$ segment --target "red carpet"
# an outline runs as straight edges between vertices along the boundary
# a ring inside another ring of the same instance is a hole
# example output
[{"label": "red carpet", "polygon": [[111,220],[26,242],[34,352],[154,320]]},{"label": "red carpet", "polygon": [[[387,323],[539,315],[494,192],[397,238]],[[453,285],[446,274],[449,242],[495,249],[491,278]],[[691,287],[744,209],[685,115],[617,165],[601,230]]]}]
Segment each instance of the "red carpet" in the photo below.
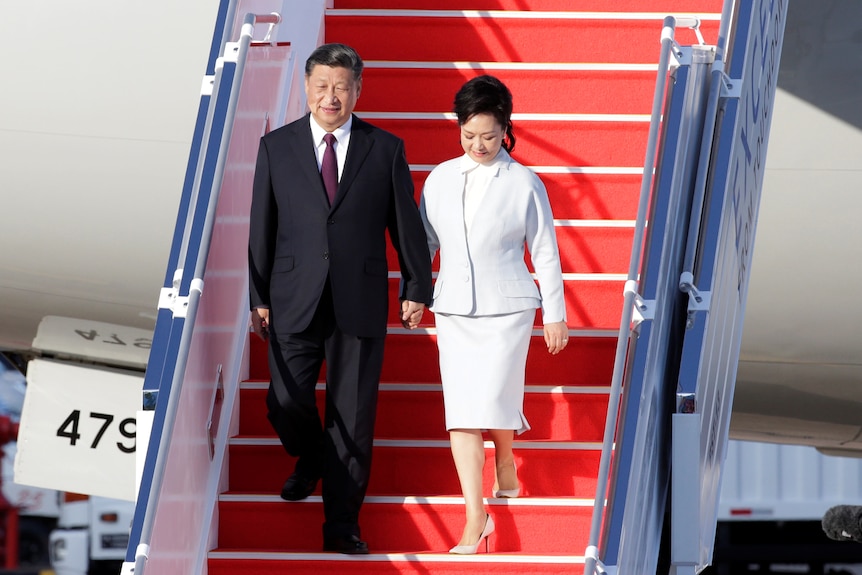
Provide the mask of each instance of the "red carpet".
[{"label": "red carpet", "polygon": [[[240,400],[240,430],[229,446],[228,491],[219,498],[218,546],[209,554],[209,575],[340,574],[437,574],[444,575],[581,573],[587,543],[626,274],[628,268],[655,75],[662,15],[721,11],[721,0],[450,0],[335,0],[335,9],[327,12],[325,40],[352,44],[367,64],[356,114],[404,138],[418,197],[432,165],[460,154],[456,123],[447,117],[455,91],[484,67],[507,83],[515,98],[516,159],[535,169],[546,184],[554,210],[562,258],[571,338],[568,350],[551,358],[539,334],[533,338],[527,369],[526,415],[534,428],[516,439],[515,453],[524,497],[514,500],[488,499],[488,508],[497,526],[488,554],[460,558],[445,553],[459,538],[465,512],[445,430],[432,314],[426,314],[425,329],[409,333],[394,324],[388,337],[379,404],[372,477],[361,519],[362,533],[373,553],[363,558],[321,553],[322,504],[318,492],[304,502],[286,503],[276,495],[295,462],[280,447],[265,417],[264,399],[268,374],[265,345],[251,338],[251,381],[243,383]],[[492,12],[458,17],[452,10],[519,10],[512,19]],[[493,452],[488,447],[484,489],[489,496],[493,481]],[[717,18],[702,25],[707,42],[716,42]],[[680,31],[676,38],[683,44],[695,42],[691,31]],[[396,305],[397,276],[390,280],[390,300]],[[603,17],[593,12],[611,9],[620,16]],[[390,249],[390,270],[397,273],[397,261]],[[629,12],[652,13],[641,18],[626,18]],[[396,10],[396,14],[376,13],[369,9]]]}]

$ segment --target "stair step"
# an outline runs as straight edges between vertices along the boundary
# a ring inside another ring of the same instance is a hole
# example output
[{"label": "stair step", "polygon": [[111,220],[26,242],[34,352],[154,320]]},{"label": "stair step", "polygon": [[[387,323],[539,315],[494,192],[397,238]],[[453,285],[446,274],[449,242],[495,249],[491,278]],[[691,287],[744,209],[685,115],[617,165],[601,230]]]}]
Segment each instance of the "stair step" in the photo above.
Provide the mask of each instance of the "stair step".
[{"label": "stair step", "polygon": [[[525,441],[601,441],[609,396],[607,388],[568,388],[544,386],[527,386],[525,396],[525,412],[532,428],[518,438]],[[437,384],[382,384],[379,395],[375,438],[417,440],[425,439],[448,439],[445,424],[441,386]],[[240,437],[274,437],[274,432],[265,416],[266,410],[265,402],[267,383],[242,383],[240,403]],[[324,410],[325,384],[318,384],[318,408]]]},{"label": "stair step", "polygon": [[[567,324],[570,330],[580,330],[592,328],[603,330],[618,330],[621,316],[623,300],[623,292],[626,276],[622,274],[575,274],[578,279],[569,279],[564,275],[564,289],[567,314]],[[397,319],[396,312],[399,308],[398,297],[398,277],[392,277],[390,281],[390,307],[393,320]],[[421,327],[433,327],[433,312],[428,312],[423,317]],[[534,324],[537,329],[541,329],[541,314],[538,310]],[[570,342],[569,347],[561,358],[568,357],[575,342]],[[565,386],[569,382],[559,382]],[[537,359],[531,357],[528,362]],[[554,357],[549,360],[555,361]]]},{"label": "stair step", "polygon": [[[448,441],[410,441],[376,440],[373,455],[372,473],[369,485],[369,494],[390,496],[423,494],[458,496],[461,492]],[[516,463],[523,495],[539,497],[592,497],[599,464],[601,443],[547,442],[516,441],[514,446]],[[295,459],[287,455],[276,438],[252,438],[240,437],[231,439],[229,447],[230,467],[229,485],[231,493],[278,494],[284,482],[294,469]],[[484,470],[484,492],[490,496],[494,482],[493,443],[486,445],[487,458]]]},{"label": "stair step", "polygon": [[[648,117],[634,116],[618,121],[598,118],[594,121],[512,118],[517,140],[513,157],[523,164],[531,166],[606,166],[641,167],[643,163],[649,126]],[[397,135],[404,140],[406,153],[411,163],[435,165],[464,153],[458,142],[458,128],[455,119],[410,119],[371,117],[367,114],[357,113],[373,124]]]},{"label": "stair step", "polygon": [[[557,225],[555,229],[560,255],[561,265],[563,272],[610,274],[625,274],[629,267],[634,231],[634,222],[598,221],[592,222],[572,221],[572,225]],[[559,222],[559,216],[554,215]]]},{"label": "stair step", "polygon": [[[537,173],[546,187],[555,218],[559,219],[614,220],[632,220],[636,219],[642,176],[642,168],[626,168],[626,173],[613,173],[619,169],[609,168],[601,173],[550,173],[544,167],[532,167]],[[419,201],[423,187],[432,166],[425,168],[414,166],[412,172],[417,203]]]},{"label": "stair step", "polygon": [[[623,290],[627,276],[622,273],[573,273],[563,270],[563,285],[567,314],[567,324],[570,330],[587,330],[591,328],[599,330],[618,330],[620,321],[623,301]],[[397,262],[394,255],[390,255],[389,300],[391,319],[390,326],[399,327],[398,321],[400,276],[397,267],[393,268],[392,261]],[[434,328],[433,310],[423,316],[420,327],[425,328]],[[541,312],[537,310],[534,328],[541,329],[543,322]]]},{"label": "stair step", "polygon": [[[275,495],[265,496],[224,494],[219,499],[219,547],[263,551],[319,551],[322,547],[321,525],[323,520],[322,500],[318,495],[299,502],[285,502]],[[374,552],[406,553],[441,552],[449,549],[460,537],[464,519],[464,503],[461,497],[372,497],[366,497],[361,514],[362,537]],[[490,541],[490,551],[496,553],[559,554],[581,554],[585,550],[573,547],[588,539],[593,499],[559,498],[548,499],[524,498],[511,500],[491,499],[486,501],[486,507],[495,520],[496,530]]]},{"label": "stair step", "polygon": [[[679,14],[680,0],[616,0],[612,3],[605,0],[335,0],[334,9],[402,9],[476,10],[564,11],[595,12],[657,12],[671,14]],[[688,3],[698,12],[720,13],[722,9],[722,0],[699,0]]]},{"label": "stair step", "polygon": [[[451,112],[454,95],[465,81],[482,74],[490,74],[502,80],[512,92],[515,109],[520,113],[562,113],[571,112],[601,114],[650,114],[657,71],[655,66],[641,66],[631,70],[609,69],[585,69],[581,66],[560,64],[558,69],[549,69],[547,65],[534,64],[528,69],[525,64],[462,63],[456,67],[456,63],[414,62],[366,62],[363,78],[363,91],[357,105],[357,113],[361,115],[367,112]],[[626,94],[626,98],[620,99],[617,94]],[[408,73],[410,82],[404,82]]]},{"label": "stair step", "polygon": [[[535,12],[484,13],[474,12],[464,17],[459,11],[359,10],[327,10],[326,15],[326,35],[356,48],[364,60],[390,60],[394,46],[398,46],[398,58],[402,60],[433,61],[585,62],[594,62],[598,53],[604,63],[658,63],[663,13],[644,14],[641,19],[631,19],[628,13],[621,20],[618,14],[559,12],[541,13],[540,19]],[[715,43],[719,23],[716,18],[702,22],[701,30],[707,42]],[[680,44],[691,44],[699,42],[692,30],[678,29],[675,37]],[[452,38],[474,38],[473,42],[452,42]],[[547,42],[548,38],[568,38],[572,41]],[[620,41],[620,31],[625,28],[625,41]]]},{"label": "stair step", "polygon": [[[610,385],[617,342],[616,331],[608,331],[607,337],[579,336],[577,331],[572,331],[569,344],[563,353],[553,357],[547,352],[543,341],[536,337],[531,339],[527,365],[527,383],[552,384],[564,386],[593,386],[603,384]],[[403,331],[388,334],[381,383],[430,383],[439,382],[439,370],[435,339],[424,330],[407,333]],[[251,345],[250,380],[265,381],[270,380],[267,361],[267,344],[252,334],[250,338]],[[620,282],[619,299],[622,299],[622,282]],[[592,301],[590,305],[602,305]],[[433,376],[437,381],[428,381]]]},{"label": "stair step", "polygon": [[388,575],[474,575],[492,573],[496,575],[557,575],[564,572],[583,572],[584,556],[572,555],[479,554],[471,556],[457,556],[437,553],[383,554],[374,553],[364,556],[349,556],[327,553],[251,552],[221,548],[209,553],[208,575],[282,575],[287,572],[293,575],[358,575],[363,574]]},{"label": "stair step", "polygon": [[[634,231],[634,222],[609,220],[587,221],[578,220],[570,221],[562,220],[557,217],[558,224],[555,229],[560,255],[561,265],[563,273],[596,274],[625,274],[628,270]],[[387,244],[387,260],[397,268],[397,254],[391,244]],[[532,265],[528,263],[528,266],[532,272]]]}]

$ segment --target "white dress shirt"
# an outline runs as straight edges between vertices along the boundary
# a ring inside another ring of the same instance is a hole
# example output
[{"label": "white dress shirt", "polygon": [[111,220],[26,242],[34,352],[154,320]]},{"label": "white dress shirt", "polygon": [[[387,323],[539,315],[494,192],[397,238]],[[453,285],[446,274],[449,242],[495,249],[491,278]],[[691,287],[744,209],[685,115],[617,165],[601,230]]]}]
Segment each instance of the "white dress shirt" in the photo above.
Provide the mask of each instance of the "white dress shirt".
[{"label": "white dress shirt", "polygon": [[479,164],[465,154],[461,159],[460,167],[465,176],[464,203],[464,216],[466,229],[469,230],[483,198],[487,192],[490,183],[497,174],[502,162],[501,155],[497,155],[493,161],[488,164]]},{"label": "white dress shirt", "polygon": [[[337,141],[334,145],[336,156],[338,172],[339,183],[342,175],[348,149],[352,124],[352,114],[347,122],[332,132]],[[321,127],[317,123],[314,116],[310,115],[310,124],[317,157],[318,169],[320,170],[326,145],[323,139],[327,132]]]}]

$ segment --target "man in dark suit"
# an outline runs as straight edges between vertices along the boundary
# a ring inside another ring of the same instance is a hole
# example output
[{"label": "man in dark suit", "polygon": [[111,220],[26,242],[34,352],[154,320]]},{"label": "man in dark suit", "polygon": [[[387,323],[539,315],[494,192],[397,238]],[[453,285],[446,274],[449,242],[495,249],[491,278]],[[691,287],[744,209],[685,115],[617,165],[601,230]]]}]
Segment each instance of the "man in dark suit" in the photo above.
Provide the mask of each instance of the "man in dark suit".
[{"label": "man in dark suit", "polygon": [[[305,87],[310,114],[262,137],[254,179],[249,242],[250,298],[254,332],[270,341],[269,361],[272,378],[267,397],[268,417],[287,452],[298,458],[294,472],[285,483],[280,496],[288,501],[308,498],[321,478],[325,520],[323,527],[324,550],[353,554],[368,553],[368,545],[360,539],[358,516],[368,484],[379,381],[388,316],[388,270],[385,235],[387,230],[398,255],[402,279],[400,320],[405,327],[417,328],[426,304],[431,302],[431,271],[429,254],[402,140],[352,115],[362,84],[362,60],[352,48],[341,44],[325,44],[314,51],[305,64]],[[327,396],[323,423],[315,403],[315,386],[325,359]]]}]

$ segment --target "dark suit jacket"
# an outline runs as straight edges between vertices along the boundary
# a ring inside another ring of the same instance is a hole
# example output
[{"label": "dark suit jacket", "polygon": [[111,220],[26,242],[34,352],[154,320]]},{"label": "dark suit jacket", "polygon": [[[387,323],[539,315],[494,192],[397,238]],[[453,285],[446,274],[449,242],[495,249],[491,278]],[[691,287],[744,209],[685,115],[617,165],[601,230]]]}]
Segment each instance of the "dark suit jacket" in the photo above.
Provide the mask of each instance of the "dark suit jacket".
[{"label": "dark suit jacket", "polygon": [[348,152],[334,205],[330,207],[318,168],[308,115],[261,137],[254,181],[250,221],[249,262],[251,307],[269,306],[271,327],[277,333],[299,333],[309,326],[328,276],[330,280],[336,321],[343,332],[360,337],[379,337],[385,335],[388,316],[388,271],[385,236],[386,229],[397,251],[402,278],[400,298],[431,304],[431,268],[425,233],[413,194],[413,185],[401,139],[354,116]]}]

